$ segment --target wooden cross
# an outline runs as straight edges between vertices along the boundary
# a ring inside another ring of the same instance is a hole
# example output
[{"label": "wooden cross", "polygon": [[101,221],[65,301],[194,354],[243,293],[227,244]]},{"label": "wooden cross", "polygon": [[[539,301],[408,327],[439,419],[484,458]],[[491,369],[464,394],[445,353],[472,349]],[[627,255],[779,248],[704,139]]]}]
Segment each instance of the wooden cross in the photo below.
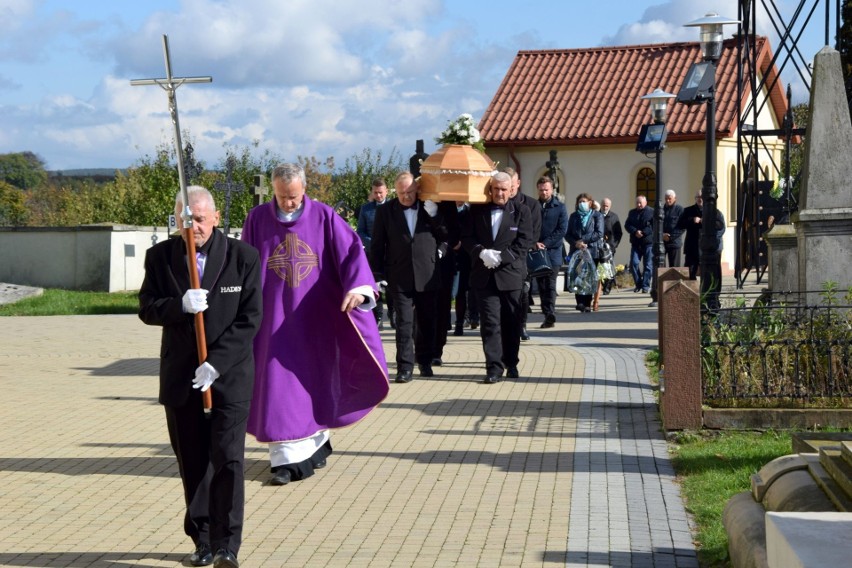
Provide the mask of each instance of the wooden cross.
[{"label": "wooden cross", "polygon": [[229,212],[233,193],[239,193],[243,191],[244,187],[242,183],[237,183],[233,181],[233,174],[236,164],[236,160],[233,156],[229,155],[226,161],[226,182],[216,182],[213,187],[218,190],[224,191],[225,195],[224,226],[224,234],[229,235]]},{"label": "wooden cross", "polygon": [[265,178],[265,176],[261,175],[255,175],[255,184],[253,190],[253,205],[257,206],[265,202],[267,193],[268,193]]}]

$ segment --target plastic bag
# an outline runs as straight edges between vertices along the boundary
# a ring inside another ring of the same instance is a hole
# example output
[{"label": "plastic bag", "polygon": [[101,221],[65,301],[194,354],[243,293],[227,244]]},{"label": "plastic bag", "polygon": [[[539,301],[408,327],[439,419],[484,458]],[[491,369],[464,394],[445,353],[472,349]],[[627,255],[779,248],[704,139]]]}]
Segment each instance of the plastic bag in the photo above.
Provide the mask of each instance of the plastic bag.
[{"label": "plastic bag", "polygon": [[567,273],[569,291],[581,295],[593,295],[597,287],[597,269],[595,263],[587,249],[577,249],[569,258]]}]

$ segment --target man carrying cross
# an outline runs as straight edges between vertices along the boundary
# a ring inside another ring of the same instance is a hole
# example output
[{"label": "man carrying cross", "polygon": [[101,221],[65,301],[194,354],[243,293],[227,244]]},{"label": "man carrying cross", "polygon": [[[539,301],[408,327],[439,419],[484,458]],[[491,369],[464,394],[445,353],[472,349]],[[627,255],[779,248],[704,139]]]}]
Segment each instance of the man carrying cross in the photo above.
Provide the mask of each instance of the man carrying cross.
[{"label": "man carrying cross", "polygon": [[332,208],[305,196],[306,182],[304,170],[296,164],[281,164],[272,171],[273,200],[252,209],[245,222],[241,239],[260,250],[264,311],[263,321],[255,342],[256,381],[247,431],[261,442],[268,442],[273,485],[282,485],[311,476],[316,469],[324,468],[331,449],[329,430],[353,424],[365,416],[389,393],[387,367],[377,326],[370,311],[375,305],[375,282],[358,236]]}]

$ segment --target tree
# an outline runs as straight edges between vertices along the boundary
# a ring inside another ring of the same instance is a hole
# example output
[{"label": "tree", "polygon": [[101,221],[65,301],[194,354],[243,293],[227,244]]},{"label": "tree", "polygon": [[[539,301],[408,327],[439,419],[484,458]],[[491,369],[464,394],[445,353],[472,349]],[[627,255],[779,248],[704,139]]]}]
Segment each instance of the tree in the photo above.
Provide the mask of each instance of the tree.
[{"label": "tree", "polygon": [[402,158],[394,148],[385,161],[381,150],[374,154],[369,148],[365,148],[358,154],[346,159],[342,167],[335,171],[331,183],[331,199],[333,204],[342,204],[342,209],[353,214],[366,201],[371,188],[372,181],[377,178],[384,179],[390,189],[398,173],[404,169]]},{"label": "tree", "polygon": [[0,226],[19,226],[26,225],[28,218],[28,211],[25,200],[25,193],[19,189],[4,181],[0,181]]},{"label": "tree", "polygon": [[29,189],[38,187],[45,183],[48,177],[43,160],[31,152],[0,154],[0,181],[4,181],[20,189]]},{"label": "tree", "polygon": [[174,150],[168,145],[162,144],[156,149],[154,157],[147,155],[140,159],[137,165],[130,168],[126,174],[118,174],[115,183],[115,194],[125,196],[125,206],[122,211],[121,217],[113,222],[141,225],[161,226],[166,224],[169,215],[173,213],[176,193],[179,188],[179,179],[177,169],[173,162]]}]

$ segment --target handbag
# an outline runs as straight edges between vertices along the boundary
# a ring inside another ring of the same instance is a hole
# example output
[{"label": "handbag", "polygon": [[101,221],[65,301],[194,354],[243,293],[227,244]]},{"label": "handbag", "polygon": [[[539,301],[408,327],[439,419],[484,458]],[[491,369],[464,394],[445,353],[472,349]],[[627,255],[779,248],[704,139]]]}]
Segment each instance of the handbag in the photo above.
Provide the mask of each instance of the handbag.
[{"label": "handbag", "polygon": [[538,277],[550,274],[553,270],[549,261],[546,249],[537,249],[528,252],[526,260],[529,277]]},{"label": "handbag", "polygon": [[611,246],[608,242],[604,241],[599,245],[598,254],[598,260],[606,262],[612,259],[613,255]]}]

